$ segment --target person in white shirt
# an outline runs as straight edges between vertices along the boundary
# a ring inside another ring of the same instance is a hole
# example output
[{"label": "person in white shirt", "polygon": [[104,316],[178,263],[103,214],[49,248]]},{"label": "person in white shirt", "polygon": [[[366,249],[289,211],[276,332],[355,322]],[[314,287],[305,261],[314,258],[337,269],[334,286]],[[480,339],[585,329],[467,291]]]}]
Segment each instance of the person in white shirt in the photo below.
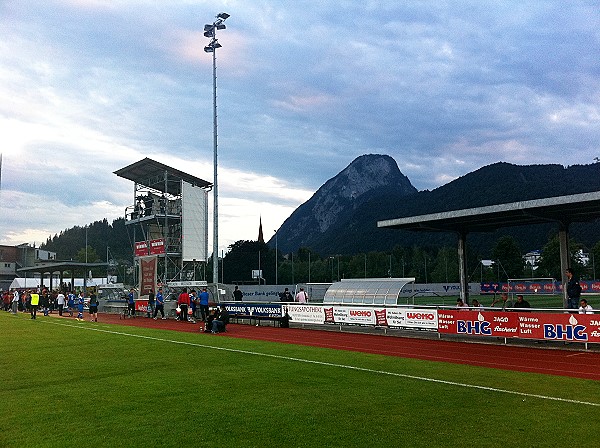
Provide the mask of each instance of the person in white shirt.
[{"label": "person in white shirt", "polygon": [[588,304],[586,299],[581,299],[580,301],[579,314],[593,314],[593,308],[589,305]]},{"label": "person in white shirt", "polygon": [[306,292],[305,292],[303,288],[300,288],[299,292],[296,295],[296,301],[299,303],[307,303],[308,301],[308,296]]},{"label": "person in white shirt", "polygon": [[62,316],[65,303],[65,296],[63,292],[61,290],[57,296],[57,300],[59,316]]},{"label": "person in white shirt", "polygon": [[19,294],[18,290],[14,290],[13,294],[12,307],[12,312],[13,314],[17,314],[18,308],[19,298]]}]

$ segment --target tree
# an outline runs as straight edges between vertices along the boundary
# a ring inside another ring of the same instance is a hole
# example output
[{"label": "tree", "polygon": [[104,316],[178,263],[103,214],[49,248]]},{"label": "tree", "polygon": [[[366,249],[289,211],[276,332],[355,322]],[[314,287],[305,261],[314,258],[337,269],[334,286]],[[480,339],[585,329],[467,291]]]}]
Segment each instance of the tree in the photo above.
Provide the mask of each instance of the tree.
[{"label": "tree", "polygon": [[275,284],[275,251],[269,248],[267,244],[263,242],[244,240],[239,240],[229,246],[229,251],[225,256],[223,263],[224,279],[224,283],[251,282],[255,281],[252,277],[252,271],[260,269],[263,273],[263,278],[267,284]]},{"label": "tree", "polygon": [[438,252],[432,264],[431,277],[431,282],[459,282],[458,263],[458,254],[457,250],[449,247],[442,247]]},{"label": "tree", "polygon": [[92,263],[100,262],[101,261],[95,249],[90,246],[87,246],[87,255],[86,252],[86,247],[81,248],[77,253],[75,257],[76,261],[83,263],[87,262]]},{"label": "tree", "polygon": [[[548,277],[557,279],[561,279],[562,277],[560,258],[560,243],[558,235],[551,238],[542,250],[541,256],[537,271],[539,277]],[[569,242],[570,253],[569,256],[569,265],[579,276],[583,271],[583,264],[577,254],[577,252],[581,249],[581,245],[571,240]]]},{"label": "tree", "polygon": [[597,278],[596,265],[596,260],[600,261],[600,241],[593,246],[590,256],[591,258],[591,278],[595,280]]},{"label": "tree", "polygon": [[492,254],[495,261],[501,264],[505,278],[501,278],[501,280],[505,280],[508,278],[518,278],[522,277],[524,268],[524,261],[521,250],[516,240],[510,236],[504,236],[499,239],[493,249]]}]

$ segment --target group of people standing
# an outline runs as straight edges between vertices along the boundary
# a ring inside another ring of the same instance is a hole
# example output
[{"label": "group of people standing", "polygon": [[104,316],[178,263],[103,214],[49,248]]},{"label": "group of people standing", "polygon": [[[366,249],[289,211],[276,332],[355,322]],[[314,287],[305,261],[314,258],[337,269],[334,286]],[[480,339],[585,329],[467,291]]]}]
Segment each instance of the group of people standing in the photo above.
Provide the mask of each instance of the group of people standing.
[{"label": "group of people standing", "polygon": [[[179,295],[177,303],[179,310],[179,321],[193,322],[199,317],[203,322],[207,321],[209,314],[209,295],[205,286],[200,293],[196,295],[196,290],[192,289],[188,294],[187,288],[183,288],[182,292]],[[192,319],[189,320],[188,311],[191,307],[191,313],[189,313]],[[197,316],[198,309],[200,312],[200,316]]]},{"label": "group of people standing", "polygon": [[286,287],[283,292],[279,294],[280,301],[289,303],[294,301],[300,303],[308,303],[309,297],[304,288],[300,288],[298,292],[294,297],[287,287]]},{"label": "group of people standing", "polygon": [[[30,313],[32,320],[37,319],[38,309],[46,316],[56,310],[61,317],[68,313],[71,318],[74,314],[74,310],[78,309],[77,320],[84,320],[84,307],[85,301],[83,293],[76,294],[71,291],[65,292],[61,290],[57,291],[50,291],[46,288],[37,288],[21,291],[15,289],[2,295],[4,310],[16,314],[20,311],[26,313]],[[97,321],[98,302],[96,294],[92,293],[90,297],[89,309],[92,321]]]}]

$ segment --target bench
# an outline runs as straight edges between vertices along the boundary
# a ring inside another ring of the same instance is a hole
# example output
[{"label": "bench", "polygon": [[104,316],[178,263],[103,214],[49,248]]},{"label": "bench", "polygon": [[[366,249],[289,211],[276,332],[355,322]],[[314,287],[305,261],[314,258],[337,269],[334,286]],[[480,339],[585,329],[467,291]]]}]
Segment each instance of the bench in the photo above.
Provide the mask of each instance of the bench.
[{"label": "bench", "polygon": [[130,317],[128,312],[128,308],[127,304],[106,304],[102,307],[102,311],[108,313],[119,314],[119,319],[124,319]]},{"label": "bench", "polygon": [[253,325],[260,326],[263,321],[269,322],[273,322],[273,327],[277,326],[277,324],[281,325],[282,316],[269,316],[259,315],[237,314],[230,314],[229,316],[230,322],[234,321],[238,324],[241,319],[241,321],[248,320],[249,324]]}]

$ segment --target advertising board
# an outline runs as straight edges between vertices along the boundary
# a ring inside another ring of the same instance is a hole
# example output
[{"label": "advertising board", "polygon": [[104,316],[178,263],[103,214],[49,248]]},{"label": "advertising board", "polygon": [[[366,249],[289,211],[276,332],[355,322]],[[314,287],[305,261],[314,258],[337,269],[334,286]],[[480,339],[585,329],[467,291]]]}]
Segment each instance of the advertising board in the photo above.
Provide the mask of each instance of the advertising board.
[{"label": "advertising board", "polygon": [[438,332],[448,334],[499,337],[512,337],[541,340],[558,340],[568,342],[587,342],[600,343],[600,316],[591,314],[507,312],[468,311],[456,310],[439,310]]}]

